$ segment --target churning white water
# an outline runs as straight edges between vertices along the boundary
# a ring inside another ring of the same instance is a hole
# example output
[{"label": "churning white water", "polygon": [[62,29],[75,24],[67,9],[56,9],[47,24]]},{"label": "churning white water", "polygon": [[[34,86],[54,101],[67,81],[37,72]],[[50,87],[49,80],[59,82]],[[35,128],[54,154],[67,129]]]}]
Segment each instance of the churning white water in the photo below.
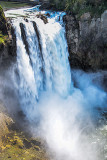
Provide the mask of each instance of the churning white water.
[{"label": "churning white water", "polygon": [[[27,118],[33,126],[32,128],[32,132],[34,135],[39,134],[42,138],[46,140],[48,147],[52,154],[52,157],[49,159],[62,160],[107,160],[107,144],[106,140],[107,134],[107,130],[106,125],[98,125],[100,120],[100,114],[96,108],[102,109],[106,108],[106,102],[107,94],[100,85],[94,83],[93,81],[98,74],[86,74],[81,71],[72,71],[73,81],[71,75],[71,72],[68,59],[68,53],[67,44],[65,36],[65,29],[62,20],[63,13],[54,13],[50,12],[50,17],[48,17],[48,22],[46,25],[40,18],[35,17],[40,12],[31,12],[31,10],[27,9],[23,10],[18,10],[22,12],[20,12],[19,16],[12,20],[12,23],[15,29],[17,48],[17,62],[18,78],[17,82],[19,95],[19,99],[21,107]],[[27,19],[22,17],[20,15],[26,15]],[[5,13],[8,17],[10,12],[9,11]],[[77,86],[74,88],[73,79]],[[15,16],[15,12],[19,12],[17,11],[13,11],[13,15]],[[37,124],[38,118],[39,119],[38,126]]]}]

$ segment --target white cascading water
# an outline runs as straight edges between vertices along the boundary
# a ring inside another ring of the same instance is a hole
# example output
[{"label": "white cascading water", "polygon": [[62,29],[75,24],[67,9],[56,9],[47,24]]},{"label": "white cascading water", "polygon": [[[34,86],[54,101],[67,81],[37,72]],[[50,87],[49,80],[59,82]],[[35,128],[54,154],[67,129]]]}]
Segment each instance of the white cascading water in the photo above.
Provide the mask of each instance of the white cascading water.
[{"label": "white cascading water", "polygon": [[[21,107],[26,116],[30,121],[33,125],[32,133],[35,135],[38,131],[39,136],[46,140],[47,143],[52,154],[52,159],[59,160],[106,160],[106,157],[103,152],[105,141],[101,136],[102,133],[100,128],[95,129],[91,116],[98,118],[98,113],[94,114],[95,110],[92,108],[99,107],[105,107],[106,98],[106,94],[101,87],[98,87],[92,83],[93,78],[89,79],[88,75],[78,71],[73,72],[74,80],[75,78],[80,89],[74,87],[71,76],[71,72],[68,59],[68,53],[67,44],[65,36],[65,30],[64,25],[62,19],[64,13],[56,13],[50,12],[50,18],[48,18],[48,23],[45,25],[42,19],[35,17],[40,12],[33,12],[31,9],[19,10],[20,15],[26,14],[27,19],[19,16],[12,20],[12,23],[15,29],[17,48],[17,58],[18,82],[19,99]],[[26,45],[23,40],[21,30],[20,23],[23,24],[24,30],[26,36],[26,40],[28,44],[29,54],[26,49]],[[16,11],[7,11],[5,16],[9,16],[9,12],[14,18]],[[39,123],[37,130],[35,123],[39,117]],[[38,31],[35,30],[33,23],[36,23],[37,29]],[[38,32],[39,34],[39,40],[38,37]]]},{"label": "white cascading water", "polygon": [[[17,61],[19,73],[19,90],[21,106],[23,106],[23,110],[29,113],[29,107],[31,112],[32,108],[32,107],[36,107],[36,103],[40,96],[41,92],[46,91],[51,92],[55,92],[64,97],[66,97],[70,94],[73,89],[73,85],[72,85],[70,68],[68,60],[68,56],[67,43],[65,37],[65,31],[63,26],[53,18],[48,19],[49,23],[45,24],[44,23],[40,18],[31,18],[27,20],[30,22],[27,22],[21,18],[17,19],[19,20],[14,20],[13,23],[15,29],[17,45]],[[24,24],[24,28],[27,40],[29,47],[29,51],[30,53],[29,56],[25,48],[25,44],[23,42],[21,35],[20,23]],[[42,50],[43,51],[40,51],[38,39],[36,32],[33,25],[32,21],[36,22],[38,30],[40,37],[40,42]],[[55,17],[59,16],[59,14]]]}]

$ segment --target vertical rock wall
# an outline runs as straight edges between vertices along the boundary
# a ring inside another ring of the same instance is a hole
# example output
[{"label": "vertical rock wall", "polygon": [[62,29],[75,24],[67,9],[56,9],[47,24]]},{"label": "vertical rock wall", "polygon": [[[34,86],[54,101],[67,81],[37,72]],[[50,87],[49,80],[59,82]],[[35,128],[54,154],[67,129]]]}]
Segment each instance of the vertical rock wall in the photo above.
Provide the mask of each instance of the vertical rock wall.
[{"label": "vertical rock wall", "polygon": [[88,70],[107,69],[107,9],[101,16],[100,18],[91,18],[90,13],[86,13],[79,18],[81,19],[78,20],[71,15],[66,15],[64,18],[64,20],[66,28],[66,34],[68,45],[69,53],[69,57],[70,63],[72,68],[80,68],[86,70]]},{"label": "vertical rock wall", "polygon": [[8,23],[3,11],[2,7],[0,5],[0,64],[3,60],[4,59],[9,59],[16,56],[16,39],[13,27],[11,26],[10,22]]}]

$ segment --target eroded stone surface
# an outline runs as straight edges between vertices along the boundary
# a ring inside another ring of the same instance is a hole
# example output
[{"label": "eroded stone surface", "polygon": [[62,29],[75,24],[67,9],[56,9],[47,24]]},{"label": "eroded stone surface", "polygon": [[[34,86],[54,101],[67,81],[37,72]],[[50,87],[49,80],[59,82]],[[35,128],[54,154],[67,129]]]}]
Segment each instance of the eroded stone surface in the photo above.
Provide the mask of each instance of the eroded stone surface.
[{"label": "eroded stone surface", "polygon": [[90,13],[86,13],[79,18],[81,19],[77,20],[74,16],[70,15],[66,15],[64,18],[64,20],[66,27],[66,34],[68,45],[69,53],[69,57],[70,63],[72,68],[80,68],[85,70],[90,69],[96,70],[99,69],[107,69],[107,11],[105,11],[101,16],[100,18],[91,18],[91,17]]}]

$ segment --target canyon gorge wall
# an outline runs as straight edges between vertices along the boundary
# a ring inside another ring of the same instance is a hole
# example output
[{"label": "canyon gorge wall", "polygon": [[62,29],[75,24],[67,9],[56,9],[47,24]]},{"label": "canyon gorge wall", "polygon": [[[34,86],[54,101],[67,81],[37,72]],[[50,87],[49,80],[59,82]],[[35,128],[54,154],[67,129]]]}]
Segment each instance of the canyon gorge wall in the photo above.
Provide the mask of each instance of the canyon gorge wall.
[{"label": "canyon gorge wall", "polygon": [[90,13],[86,13],[84,14],[78,19],[71,15],[66,15],[64,18],[65,25],[66,29],[66,35],[68,44],[69,56],[70,64],[72,68],[77,68],[85,70],[90,70],[107,69],[107,9],[101,16],[100,18],[91,18],[91,17]]},{"label": "canyon gorge wall", "polygon": [[8,22],[10,20],[6,19],[6,18],[3,11],[2,7],[0,5],[0,62],[3,62],[5,58],[6,59],[10,59],[13,58],[11,59],[15,58],[16,54],[16,41],[15,37],[14,30],[11,24]]}]

